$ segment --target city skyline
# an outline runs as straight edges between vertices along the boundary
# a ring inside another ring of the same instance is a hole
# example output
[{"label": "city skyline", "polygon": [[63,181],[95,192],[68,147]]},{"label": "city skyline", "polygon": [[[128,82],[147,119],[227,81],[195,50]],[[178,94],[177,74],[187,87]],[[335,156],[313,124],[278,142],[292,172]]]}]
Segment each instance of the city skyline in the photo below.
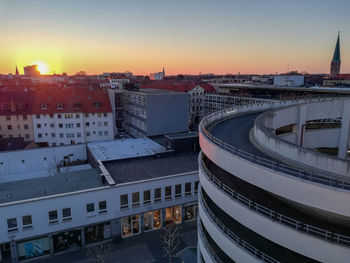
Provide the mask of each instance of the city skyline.
[{"label": "city skyline", "polygon": [[0,4],[0,13],[4,22],[0,32],[3,36],[0,41],[1,49],[0,74],[14,73],[16,65],[22,75],[24,66],[39,62],[47,64],[49,74],[66,72],[70,75],[82,70],[90,74],[115,71],[130,71],[136,74],[145,74],[161,71],[164,65],[167,75],[210,73],[220,74],[233,73],[249,74],[282,73],[291,70],[305,71],[311,73],[328,73],[339,29],[341,33],[340,40],[342,63],[341,73],[350,72],[350,51],[346,48],[350,40],[350,35],[345,25],[350,24],[350,19],[346,13],[350,4],[346,0],[326,3],[316,1],[285,3],[277,1],[222,1],[216,2],[204,1],[178,2],[164,1],[105,1],[101,2],[89,1],[52,1],[48,2],[40,0],[26,1],[4,1]]}]

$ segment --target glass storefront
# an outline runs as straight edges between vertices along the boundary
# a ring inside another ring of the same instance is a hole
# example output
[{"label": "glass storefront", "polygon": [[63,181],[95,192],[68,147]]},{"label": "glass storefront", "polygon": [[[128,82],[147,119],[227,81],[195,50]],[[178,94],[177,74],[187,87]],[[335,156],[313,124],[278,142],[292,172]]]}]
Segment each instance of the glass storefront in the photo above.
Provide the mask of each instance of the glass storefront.
[{"label": "glass storefront", "polygon": [[198,205],[196,204],[192,204],[194,205],[189,205],[185,206],[184,211],[185,215],[184,216],[184,220],[187,221],[196,219],[198,214]]},{"label": "glass storefront", "polygon": [[133,235],[140,233],[140,216],[138,215],[133,215],[135,216],[124,217],[121,219],[121,223],[122,237],[125,237]]},{"label": "glass storefront", "polygon": [[98,242],[103,241],[107,239],[111,238],[111,225],[109,221],[108,223],[104,223],[90,226],[85,228],[85,238],[86,244],[89,244]]},{"label": "glass storefront", "polygon": [[20,242],[17,243],[18,256],[19,260],[23,260],[32,258],[48,254],[50,253],[50,244],[49,237],[41,237],[43,238],[39,238]]},{"label": "glass storefront", "polygon": [[182,222],[182,218],[181,208],[183,207],[179,206],[175,206],[167,208],[166,209],[166,224],[173,223],[178,224]]},{"label": "glass storefront", "polygon": [[73,250],[81,247],[82,245],[81,229],[77,229],[75,230],[67,231],[59,233],[53,235],[53,242],[54,252],[58,252],[68,250],[68,249]]},{"label": "glass storefront", "polygon": [[161,210],[156,210],[145,213],[144,214],[144,231],[148,231],[161,228],[162,227],[161,216]]}]

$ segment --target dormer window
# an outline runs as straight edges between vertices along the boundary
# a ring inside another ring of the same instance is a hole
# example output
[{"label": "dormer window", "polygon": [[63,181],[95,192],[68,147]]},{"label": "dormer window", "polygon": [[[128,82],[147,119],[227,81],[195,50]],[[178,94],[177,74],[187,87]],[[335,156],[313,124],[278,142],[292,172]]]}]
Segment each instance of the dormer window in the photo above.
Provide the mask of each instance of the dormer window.
[{"label": "dormer window", "polygon": [[73,105],[74,109],[81,109],[82,105],[81,103],[76,103]]},{"label": "dormer window", "polygon": [[103,103],[98,102],[94,102],[93,105],[93,107],[97,109],[100,108],[101,108],[102,104]]},{"label": "dormer window", "polygon": [[46,110],[47,108],[47,104],[41,104],[41,109]]},{"label": "dormer window", "polygon": [[63,109],[63,105],[64,104],[61,103],[57,104],[57,109]]}]

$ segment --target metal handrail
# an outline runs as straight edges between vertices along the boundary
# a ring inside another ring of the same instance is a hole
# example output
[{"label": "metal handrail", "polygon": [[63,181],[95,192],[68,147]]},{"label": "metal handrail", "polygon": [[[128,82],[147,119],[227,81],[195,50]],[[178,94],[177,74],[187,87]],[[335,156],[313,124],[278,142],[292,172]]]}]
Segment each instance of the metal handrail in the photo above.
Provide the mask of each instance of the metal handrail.
[{"label": "metal handrail", "polygon": [[[275,104],[284,104],[288,102],[293,104],[293,102],[298,103],[309,101],[311,102],[316,100],[310,99],[306,100],[299,101],[286,101],[266,103],[259,103],[241,106],[238,106],[217,111],[207,115],[203,118],[199,126],[199,132],[215,144],[239,157],[275,171],[282,172],[286,174],[303,180],[328,186],[334,188],[350,191],[350,183],[337,179],[323,175],[318,174],[301,169],[290,166],[283,163],[262,157],[255,155],[233,146],[226,143],[220,140],[211,134],[206,128],[210,124],[220,119],[232,117],[236,114],[242,113],[242,109],[249,109],[255,106],[261,106]],[[322,101],[331,100],[335,98],[326,98],[322,100],[320,98],[316,101]],[[256,109],[257,112],[260,109]]]},{"label": "metal handrail", "polygon": [[208,241],[203,232],[202,226],[199,224],[198,223],[198,227],[200,231],[199,232],[203,242],[203,244],[207,250],[209,250],[212,257],[214,258],[215,262],[222,263],[224,263],[220,258],[215,252],[208,242]]},{"label": "metal handrail", "polygon": [[201,193],[201,202],[210,216],[211,218],[222,231],[233,240],[236,244],[237,245],[243,248],[256,257],[261,259],[266,262],[272,263],[276,263],[281,262],[264,253],[247,242],[239,237],[223,224],[214,214],[207,204],[203,196],[202,191]]},{"label": "metal handrail", "polygon": [[201,166],[204,170],[207,177],[209,179],[216,184],[218,188],[222,189],[225,193],[229,195],[231,199],[235,200],[244,205],[250,209],[255,211],[262,215],[299,231],[307,233],[312,235],[326,240],[330,242],[334,242],[341,245],[350,246],[350,236],[340,234],[320,228],[314,226],[303,222],[289,217],[279,213],[266,207],[259,204],[247,198],[226,185],[212,174],[203,161],[201,159]]}]

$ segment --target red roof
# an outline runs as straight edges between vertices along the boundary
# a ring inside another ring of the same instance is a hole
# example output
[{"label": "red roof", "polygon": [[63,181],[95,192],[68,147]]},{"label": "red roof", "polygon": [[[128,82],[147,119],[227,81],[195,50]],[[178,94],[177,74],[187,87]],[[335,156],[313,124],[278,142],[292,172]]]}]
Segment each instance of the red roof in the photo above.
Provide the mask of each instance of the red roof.
[{"label": "red roof", "polygon": [[31,91],[27,89],[21,88],[13,88],[10,90],[6,90],[2,89],[0,92],[0,115],[14,115],[31,114],[32,110],[34,97],[34,93]]},{"label": "red roof", "polygon": [[86,113],[106,113],[112,111],[107,91],[103,89],[99,88],[75,88],[45,87],[35,88],[35,96],[33,110],[33,114],[42,114],[65,113],[83,112]]},{"label": "red roof", "polygon": [[158,81],[146,83],[141,85],[140,88],[149,88],[167,90],[181,92],[187,92],[193,89],[198,86],[202,88],[207,92],[215,92],[215,91],[214,87],[210,86],[209,84],[203,83],[197,84],[197,83],[182,81],[172,81],[166,80],[164,81]]}]

